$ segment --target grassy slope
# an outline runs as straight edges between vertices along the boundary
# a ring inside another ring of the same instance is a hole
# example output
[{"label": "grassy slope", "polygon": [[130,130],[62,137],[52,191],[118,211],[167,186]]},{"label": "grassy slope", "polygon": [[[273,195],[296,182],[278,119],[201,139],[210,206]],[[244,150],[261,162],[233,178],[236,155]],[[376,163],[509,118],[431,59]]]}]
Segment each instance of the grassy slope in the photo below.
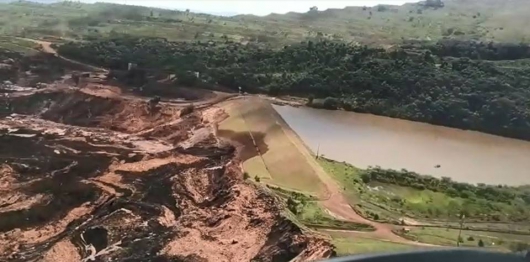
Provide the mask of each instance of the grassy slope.
[{"label": "grassy slope", "polygon": [[[452,227],[458,227],[458,212],[454,208],[459,208],[464,201],[464,199],[456,197],[451,197],[445,194],[428,190],[422,190],[390,184],[375,182],[371,182],[368,186],[363,183],[360,178],[360,170],[351,165],[345,163],[320,159],[319,162],[329,174],[333,176],[342,186],[350,204],[365,216],[375,220],[399,224],[401,218],[411,218],[424,223],[440,225],[448,225]],[[501,223],[475,223],[468,219],[466,224],[469,228],[493,230],[498,231],[515,231],[528,233],[530,228],[528,224],[519,224],[507,222]],[[502,211],[513,211],[512,205],[498,205],[505,209]],[[396,198],[402,199],[403,204],[392,200]]]},{"label": "grassy slope", "polygon": [[[511,245],[516,242],[530,243],[530,236],[526,235],[518,235],[501,233],[477,231],[471,231],[463,230],[461,234],[463,241],[464,242],[459,245],[467,247],[478,247],[479,240],[482,239],[486,248],[494,249],[504,251],[509,251]],[[453,229],[431,228],[411,228],[409,232],[404,235],[424,243],[447,246],[456,245],[456,241],[458,237],[459,230]]]},{"label": "grassy slope", "polygon": [[71,38],[83,38],[120,33],[136,35],[165,37],[174,40],[200,40],[226,38],[238,41],[257,41],[278,44],[292,43],[309,38],[320,37],[365,43],[390,44],[406,39],[436,40],[446,36],[462,38],[477,38],[489,40],[520,42],[530,42],[530,29],[524,25],[530,23],[530,7],[524,0],[499,1],[495,0],[445,0],[446,6],[440,9],[423,9],[414,3],[401,6],[390,6],[381,10],[377,7],[370,8],[352,7],[305,13],[272,14],[264,17],[248,16],[222,17],[152,8],[132,7],[104,4],[60,3],[49,5],[21,3],[0,4],[0,12],[5,15],[0,16],[0,34],[10,34],[31,36],[54,35]]},{"label": "grassy slope", "polygon": [[[398,223],[401,215],[394,212],[389,212],[387,207],[383,208],[379,206],[372,204],[370,197],[370,195],[363,193],[367,191],[362,189],[365,187],[360,183],[360,179],[359,169],[351,165],[344,163],[326,160],[321,157],[318,161],[326,171],[329,174],[343,187],[343,192],[352,206],[356,206],[356,209],[366,217],[383,222]],[[375,219],[370,215],[371,213],[378,214],[379,219]]]},{"label": "grassy slope", "polygon": [[[325,195],[325,188],[315,171],[307,161],[305,157],[291,142],[277,122],[280,118],[267,101],[256,98],[251,98],[243,100],[235,100],[224,104],[231,117],[220,124],[219,132],[221,136],[235,141],[244,146],[241,153],[245,170],[253,178],[258,175],[264,183],[271,184],[295,191],[321,196]],[[250,137],[249,130],[258,145],[261,155],[258,155]]]},{"label": "grassy slope", "polygon": [[374,230],[374,228],[368,225],[340,220],[335,218],[326,212],[313,197],[308,195],[270,186],[271,189],[287,203],[289,198],[297,203],[296,213],[295,216],[297,220],[306,225],[311,227],[318,228],[347,230],[364,231],[368,232]]},{"label": "grassy slope", "polygon": [[347,234],[339,232],[326,231],[332,238],[332,243],[335,245],[337,254],[341,256],[359,254],[364,254],[385,252],[386,253],[406,251],[414,250],[423,248],[425,247],[421,247],[396,243],[361,237],[353,237]]},{"label": "grassy slope", "polygon": [[0,48],[23,53],[30,55],[30,54],[34,54],[38,52],[37,49],[39,45],[29,41],[26,41],[11,37],[1,36],[0,37]]},{"label": "grassy slope", "polygon": [[[395,221],[402,216],[410,216],[416,214],[427,214],[423,209],[429,207],[440,207],[442,211],[449,201],[457,201],[447,195],[427,190],[419,190],[387,184],[370,185],[374,188],[379,185],[379,189],[371,192],[359,183],[353,181],[360,180],[359,169],[348,164],[320,159],[319,163],[342,185],[350,203],[366,216],[370,217],[370,214],[378,214],[380,221]],[[486,248],[504,251],[508,251],[515,242],[530,243],[530,235],[524,235],[494,232],[463,230],[461,235],[465,242],[460,245],[470,247],[477,247],[479,238],[483,240]],[[409,233],[405,234],[406,237],[420,242],[444,246],[455,246],[459,230],[432,227],[411,227]],[[529,226],[524,224],[490,223],[475,223],[466,221],[463,228],[473,228],[497,231],[515,231],[528,234]],[[333,236],[339,251],[349,254],[357,252],[357,249],[366,249],[370,251],[373,245],[369,243],[358,243],[354,240],[338,236]],[[410,204],[402,208],[394,207],[389,199],[389,194],[400,196]],[[381,251],[386,250],[391,251],[406,250],[408,246],[401,246],[385,247],[383,243],[379,243],[380,247],[375,247],[375,251]],[[456,227],[460,225],[455,222],[438,222],[430,220],[431,223]],[[401,214],[402,210],[406,210],[406,214]],[[472,241],[467,239],[473,237]]]},{"label": "grassy slope", "polygon": [[385,252],[386,253],[406,251],[413,250],[418,248],[414,246],[389,242],[382,241],[373,239],[363,238],[344,238],[340,237],[332,236],[332,243],[335,245],[337,254],[341,256],[357,254],[364,254]]}]

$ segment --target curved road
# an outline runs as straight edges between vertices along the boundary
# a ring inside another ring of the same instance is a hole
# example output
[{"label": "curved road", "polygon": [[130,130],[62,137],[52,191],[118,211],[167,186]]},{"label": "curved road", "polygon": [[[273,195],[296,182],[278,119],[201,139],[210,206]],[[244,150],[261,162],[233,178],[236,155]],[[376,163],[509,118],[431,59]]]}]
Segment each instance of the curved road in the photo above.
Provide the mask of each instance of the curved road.
[{"label": "curved road", "polygon": [[59,55],[56,50],[51,47],[52,43],[50,42],[33,39],[28,38],[24,38],[16,37],[19,39],[32,42],[39,44],[42,48],[42,52],[53,54],[58,57],[66,61],[76,64],[88,67],[92,70],[102,72],[109,72],[106,69],[94,66],[84,63],[73,60]]},{"label": "curved road", "polygon": [[348,232],[354,235],[361,235],[393,242],[421,246],[433,246],[433,245],[412,241],[399,236],[392,232],[393,225],[372,221],[365,218],[358,214],[350,205],[342,192],[342,190],[338,183],[318,164],[309,150],[293,130],[280,124],[284,132],[291,142],[306,158],[326,187],[329,194],[327,198],[318,202],[338,219],[353,222],[371,225],[376,229],[372,232],[364,232],[349,230],[339,230],[342,232]]}]

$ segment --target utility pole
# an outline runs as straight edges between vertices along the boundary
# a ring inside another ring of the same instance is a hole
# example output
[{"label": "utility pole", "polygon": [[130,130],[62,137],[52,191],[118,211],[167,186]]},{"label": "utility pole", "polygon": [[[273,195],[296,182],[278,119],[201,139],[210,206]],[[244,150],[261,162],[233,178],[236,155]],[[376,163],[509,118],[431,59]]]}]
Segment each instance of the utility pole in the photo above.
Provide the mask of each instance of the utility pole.
[{"label": "utility pole", "polygon": [[465,217],[465,215],[461,213],[460,216],[461,220],[460,221],[460,226],[459,233],[457,239],[457,247],[461,246],[460,245],[461,234],[462,230]]},{"label": "utility pole", "polygon": [[319,158],[319,154],[320,144],[320,142],[317,147],[316,158],[317,160]]}]

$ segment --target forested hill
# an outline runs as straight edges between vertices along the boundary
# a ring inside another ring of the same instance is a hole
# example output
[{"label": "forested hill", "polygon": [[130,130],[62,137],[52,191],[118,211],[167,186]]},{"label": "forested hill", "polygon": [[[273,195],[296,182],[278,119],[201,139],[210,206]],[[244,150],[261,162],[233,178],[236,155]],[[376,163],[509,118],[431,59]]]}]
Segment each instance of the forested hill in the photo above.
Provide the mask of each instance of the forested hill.
[{"label": "forested hill", "polygon": [[[240,85],[246,91],[273,94],[288,94],[307,97],[313,106],[344,109],[406,119],[530,140],[530,66],[528,46],[520,45],[481,44],[452,42],[447,44],[442,43],[420,47],[413,45],[391,51],[329,41],[305,42],[285,47],[281,50],[264,48],[260,45],[225,42],[172,42],[162,39],[117,38],[87,43],[72,43],[61,46],[58,52],[68,57],[107,67],[125,69],[128,62],[137,62],[140,67],[163,70],[178,74],[181,84],[190,85],[219,84],[236,90]],[[499,61],[473,60],[468,55],[488,57]],[[190,71],[200,71],[200,79],[194,78]],[[504,61],[508,57],[517,58],[513,61]]]},{"label": "forested hill", "polygon": [[[39,4],[22,1],[0,5],[0,33],[32,38],[58,36],[64,41],[70,39],[75,42],[61,46],[60,53],[66,56],[107,67],[123,68],[130,62],[137,62],[141,67],[177,73],[182,84],[219,84],[235,89],[240,86],[249,91],[273,94],[291,94],[315,99],[311,105],[378,114],[530,140],[530,50],[527,45],[530,41],[530,6],[526,0],[428,0],[422,2],[400,6],[352,7],[334,10],[320,10],[316,7],[309,7],[306,13],[273,14],[265,17],[247,16],[222,17],[182,11],[98,3],[90,4],[68,1],[52,4]],[[201,71],[201,79],[194,79],[187,71]]]},{"label": "forested hill", "polygon": [[338,40],[372,45],[387,46],[409,40],[437,41],[444,38],[457,39],[472,39],[513,43],[530,42],[530,5],[527,0],[430,0],[401,6],[349,7],[342,9],[319,10],[318,7],[307,7],[308,12],[304,13],[272,14],[264,17],[245,15],[225,17],[194,13],[186,10],[171,10],[100,3],[88,4],[72,1],[62,1],[52,4],[41,4],[24,1],[17,1],[7,4],[0,4],[0,34],[31,37],[48,36],[58,36],[68,39],[81,39],[88,40],[119,34],[147,37],[164,37],[174,41],[221,40],[229,40],[242,43],[251,42],[279,46],[295,43],[305,40]]}]

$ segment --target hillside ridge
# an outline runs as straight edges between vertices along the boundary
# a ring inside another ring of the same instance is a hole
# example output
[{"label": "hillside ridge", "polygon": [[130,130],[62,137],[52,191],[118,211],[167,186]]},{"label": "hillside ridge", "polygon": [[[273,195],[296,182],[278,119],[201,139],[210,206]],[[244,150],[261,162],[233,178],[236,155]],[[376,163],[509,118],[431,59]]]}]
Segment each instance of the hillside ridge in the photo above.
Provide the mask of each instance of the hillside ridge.
[{"label": "hillside ridge", "polygon": [[526,15],[530,10],[523,0],[499,1],[488,0],[484,1],[474,0],[459,1],[453,0],[439,1],[444,5],[431,5],[426,2],[439,3],[435,0],[404,4],[400,6],[390,5],[379,5],[372,7],[352,6],[341,9],[330,9],[319,11],[317,7],[308,7],[308,12],[302,13],[271,14],[263,17],[253,15],[219,16],[167,9],[103,3],[58,2],[51,4],[39,4],[28,2],[0,3],[0,11],[9,14],[0,18],[0,34],[28,37],[52,36],[80,40],[91,40],[99,37],[120,34],[147,37],[163,37],[173,41],[230,40],[244,43],[253,42],[277,46],[295,43],[306,40],[321,39],[343,41],[382,46],[400,43],[405,40],[437,41],[443,39],[455,39],[503,42],[526,43],[530,42],[530,32],[525,25],[530,22],[530,17]]}]

